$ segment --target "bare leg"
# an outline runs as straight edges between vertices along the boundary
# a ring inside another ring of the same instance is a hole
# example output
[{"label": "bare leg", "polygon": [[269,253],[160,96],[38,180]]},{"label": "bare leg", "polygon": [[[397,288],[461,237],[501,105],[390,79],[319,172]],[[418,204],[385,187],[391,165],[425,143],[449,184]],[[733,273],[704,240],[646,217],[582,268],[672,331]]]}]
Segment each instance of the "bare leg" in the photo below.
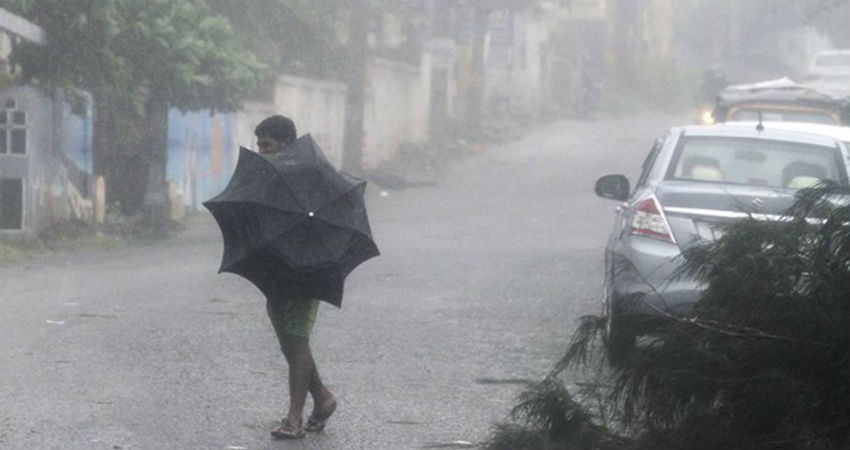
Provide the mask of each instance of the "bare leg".
[{"label": "bare leg", "polygon": [[291,423],[296,424],[301,423],[306,398],[308,391],[313,398],[315,408],[324,409],[334,402],[334,397],[323,384],[319,376],[317,368],[313,359],[308,338],[292,336],[286,338],[284,342],[284,353],[289,366],[289,379],[290,405],[287,417]]},{"label": "bare leg", "polygon": [[326,410],[335,400],[335,398],[322,382],[318,372],[318,369],[314,361],[312,364],[313,370],[311,376],[311,380],[309,390],[314,402],[314,408],[321,410]]}]

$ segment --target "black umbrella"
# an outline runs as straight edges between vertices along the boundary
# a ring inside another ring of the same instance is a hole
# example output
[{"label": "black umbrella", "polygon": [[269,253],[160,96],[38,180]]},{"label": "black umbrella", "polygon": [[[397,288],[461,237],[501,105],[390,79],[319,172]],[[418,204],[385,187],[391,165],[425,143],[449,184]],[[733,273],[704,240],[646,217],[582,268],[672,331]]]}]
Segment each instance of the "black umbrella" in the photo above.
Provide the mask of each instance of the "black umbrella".
[{"label": "black umbrella", "polygon": [[235,172],[223,193],[202,204],[212,213],[220,228],[224,239],[224,252],[219,272],[230,272],[243,276],[254,284],[272,301],[310,297],[320,299],[337,306],[341,304],[344,280],[351,271],[362,262],[379,254],[372,237],[364,201],[366,182],[337,170],[330,164],[309,134],[300,138],[279,153],[262,155],[241,147]]}]

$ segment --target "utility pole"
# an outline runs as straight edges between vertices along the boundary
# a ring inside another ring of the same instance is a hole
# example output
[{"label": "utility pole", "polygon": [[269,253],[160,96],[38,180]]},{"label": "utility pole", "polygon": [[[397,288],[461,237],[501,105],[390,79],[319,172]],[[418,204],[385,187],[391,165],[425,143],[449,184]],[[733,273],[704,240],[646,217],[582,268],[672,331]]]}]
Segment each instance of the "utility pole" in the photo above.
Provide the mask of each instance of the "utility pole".
[{"label": "utility pole", "polygon": [[364,113],[366,97],[367,67],[369,60],[368,36],[371,22],[371,12],[368,0],[353,0],[351,3],[349,25],[349,39],[347,45],[347,52],[350,63],[345,72],[346,90],[344,135],[343,142],[342,169],[357,177],[362,171],[363,143],[365,134],[364,129]]},{"label": "utility pole", "polygon": [[484,48],[488,26],[488,22],[491,10],[489,6],[476,2],[473,7],[471,78],[470,88],[468,94],[466,109],[466,124],[469,133],[474,139],[481,135],[481,122],[483,110],[484,84],[485,80],[484,65]]}]

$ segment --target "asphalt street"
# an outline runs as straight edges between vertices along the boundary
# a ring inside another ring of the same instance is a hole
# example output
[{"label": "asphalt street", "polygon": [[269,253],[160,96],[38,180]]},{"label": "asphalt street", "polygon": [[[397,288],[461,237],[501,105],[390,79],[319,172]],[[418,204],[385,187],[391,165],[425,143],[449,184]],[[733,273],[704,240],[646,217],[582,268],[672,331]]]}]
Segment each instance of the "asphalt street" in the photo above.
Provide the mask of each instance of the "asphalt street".
[{"label": "asphalt street", "polygon": [[686,123],[688,117],[670,115],[553,122],[532,127],[523,139],[463,157],[435,176],[433,185],[397,190],[370,189],[367,203],[374,236],[383,255],[364,263],[348,279],[342,309],[322,304],[312,344],[321,374],[341,404],[324,432],[300,441],[273,441],[267,433],[287,408],[286,366],[267,318],[261,293],[236,275],[216,273],[222,252],[219,230],[207,215],[177,238],[164,242],[105,250],[50,255],[0,269],[0,449],[184,449],[340,449],[395,450],[474,445],[486,440],[496,422],[505,421],[525,381],[542,380],[562,355],[580,316],[600,312],[603,249],[616,204],[593,195],[594,180],[605,173],[624,173],[634,181],[646,152],[668,126]]}]

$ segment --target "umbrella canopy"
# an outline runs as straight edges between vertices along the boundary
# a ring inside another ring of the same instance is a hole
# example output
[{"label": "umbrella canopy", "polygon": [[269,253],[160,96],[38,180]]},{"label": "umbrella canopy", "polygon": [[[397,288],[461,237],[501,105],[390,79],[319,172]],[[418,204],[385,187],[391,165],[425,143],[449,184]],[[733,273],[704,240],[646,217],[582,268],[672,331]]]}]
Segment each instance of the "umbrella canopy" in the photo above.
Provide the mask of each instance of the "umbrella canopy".
[{"label": "umbrella canopy", "polygon": [[308,297],[320,299],[337,306],[341,305],[344,280],[353,269],[366,260],[379,254],[371,234],[364,201],[366,182],[335,169],[328,161],[310,134],[300,138],[279,153],[262,155],[241,147],[236,169],[228,185],[221,194],[203,203],[213,215],[221,230],[224,242],[224,252],[219,272],[230,272],[244,277],[257,286],[271,302]]}]

